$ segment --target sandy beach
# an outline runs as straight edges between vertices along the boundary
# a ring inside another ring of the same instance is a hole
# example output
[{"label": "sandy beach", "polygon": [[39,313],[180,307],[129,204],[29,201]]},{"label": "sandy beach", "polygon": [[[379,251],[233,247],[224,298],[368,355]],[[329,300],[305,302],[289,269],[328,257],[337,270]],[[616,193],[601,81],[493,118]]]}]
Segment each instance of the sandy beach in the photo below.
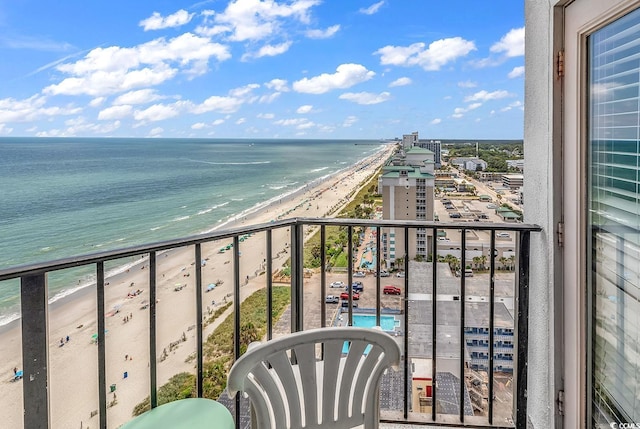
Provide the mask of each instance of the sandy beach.
[{"label": "sandy beach", "polygon": [[[91,414],[98,409],[97,348],[92,338],[97,331],[95,287],[88,287],[52,305],[49,310],[49,329],[50,407],[52,428],[96,428],[99,417]],[[108,409],[108,426],[115,429],[130,419],[132,408],[149,394],[149,339],[149,320],[145,305],[148,301],[149,265],[142,260],[139,264],[107,279],[108,285],[105,290],[107,374],[108,401],[117,400]],[[162,385],[174,374],[185,371],[195,372],[195,361],[187,359],[195,352],[195,298],[194,249],[190,247],[160,253],[157,259],[157,326],[158,386]],[[323,181],[309,185],[256,211],[240,215],[222,226],[226,229],[296,217],[318,217],[331,216],[338,212],[391,154],[395,146],[389,145],[382,151]],[[14,368],[22,369],[20,327],[16,325],[0,334],[0,415],[3,428],[22,428],[22,380],[12,381]],[[233,264],[231,251],[220,252],[231,240],[203,245],[203,311],[205,315],[233,298]],[[265,276],[261,274],[266,255],[264,234],[255,234],[241,243],[240,274],[242,281],[241,300],[266,284]],[[286,248],[289,238],[286,229],[281,229],[273,233],[273,266],[275,270],[287,260]],[[205,337],[217,326],[215,322],[205,328]],[[211,291],[206,291],[208,284],[224,281]],[[217,320],[222,321],[230,309]],[[119,265],[115,262],[107,268],[113,268]]]}]

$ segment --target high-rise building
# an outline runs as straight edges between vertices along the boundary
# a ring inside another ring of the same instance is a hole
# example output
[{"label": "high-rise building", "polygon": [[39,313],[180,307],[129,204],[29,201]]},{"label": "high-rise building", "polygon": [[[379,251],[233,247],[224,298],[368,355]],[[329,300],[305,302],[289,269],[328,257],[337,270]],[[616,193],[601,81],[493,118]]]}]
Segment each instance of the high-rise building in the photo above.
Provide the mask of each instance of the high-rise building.
[{"label": "high-rise building", "polygon": [[419,139],[419,132],[412,132],[411,134],[407,134],[403,135],[402,142],[402,146],[405,151],[415,146],[425,149],[430,150],[434,155],[433,161],[437,170],[441,167],[441,140],[435,140]]},{"label": "high-rise building", "polygon": [[430,150],[434,153],[434,160],[435,168],[437,169],[441,168],[441,140],[431,140],[419,139],[416,145],[422,148]]},{"label": "high-rise building", "polygon": [[[383,198],[383,219],[412,220],[433,220],[434,204],[434,152],[414,146],[402,152],[388,164],[384,168],[378,184],[379,190]],[[394,266],[397,259],[405,256],[404,230],[398,231],[393,228],[383,228],[381,237],[383,245],[383,259],[387,262],[387,266]],[[414,258],[419,255],[423,257],[428,257],[430,231],[423,228],[410,230],[409,243],[409,257]]]}]

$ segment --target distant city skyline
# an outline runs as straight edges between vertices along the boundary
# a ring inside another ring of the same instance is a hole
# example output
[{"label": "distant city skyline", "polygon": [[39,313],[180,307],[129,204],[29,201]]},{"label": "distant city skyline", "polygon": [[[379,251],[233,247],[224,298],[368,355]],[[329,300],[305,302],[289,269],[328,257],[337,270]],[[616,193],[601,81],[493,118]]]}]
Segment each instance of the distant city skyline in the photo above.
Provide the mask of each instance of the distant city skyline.
[{"label": "distant city skyline", "polygon": [[92,3],[79,0],[52,3],[41,0],[25,0],[0,4],[0,54],[3,59],[0,69],[0,137],[19,136],[257,138],[394,138],[417,130],[424,139],[523,139],[524,2],[497,0],[488,4],[471,1],[430,2],[421,0],[390,1],[276,0],[211,0],[198,2],[150,1]]}]

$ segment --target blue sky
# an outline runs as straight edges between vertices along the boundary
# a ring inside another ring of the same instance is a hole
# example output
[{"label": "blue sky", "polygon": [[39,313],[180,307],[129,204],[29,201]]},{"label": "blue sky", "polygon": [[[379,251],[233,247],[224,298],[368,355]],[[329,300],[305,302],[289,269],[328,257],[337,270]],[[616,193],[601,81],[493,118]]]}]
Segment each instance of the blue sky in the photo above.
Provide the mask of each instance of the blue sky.
[{"label": "blue sky", "polygon": [[232,0],[188,2],[172,0],[131,0],[87,1],[14,0],[0,3],[0,136],[74,136],[260,138],[392,138],[418,130],[421,138],[518,139],[523,134],[524,2],[515,0]]}]

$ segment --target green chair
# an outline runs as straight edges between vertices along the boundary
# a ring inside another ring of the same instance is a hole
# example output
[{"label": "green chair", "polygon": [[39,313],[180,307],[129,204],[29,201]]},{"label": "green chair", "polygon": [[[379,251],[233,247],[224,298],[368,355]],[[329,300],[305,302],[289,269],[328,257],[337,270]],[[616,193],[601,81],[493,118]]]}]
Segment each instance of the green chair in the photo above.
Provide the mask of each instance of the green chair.
[{"label": "green chair", "polygon": [[167,428],[176,429],[180,428],[197,429],[234,429],[235,425],[232,415],[225,406],[213,400],[202,398],[188,398],[161,405],[142,414],[122,426],[121,429],[146,429]]}]

